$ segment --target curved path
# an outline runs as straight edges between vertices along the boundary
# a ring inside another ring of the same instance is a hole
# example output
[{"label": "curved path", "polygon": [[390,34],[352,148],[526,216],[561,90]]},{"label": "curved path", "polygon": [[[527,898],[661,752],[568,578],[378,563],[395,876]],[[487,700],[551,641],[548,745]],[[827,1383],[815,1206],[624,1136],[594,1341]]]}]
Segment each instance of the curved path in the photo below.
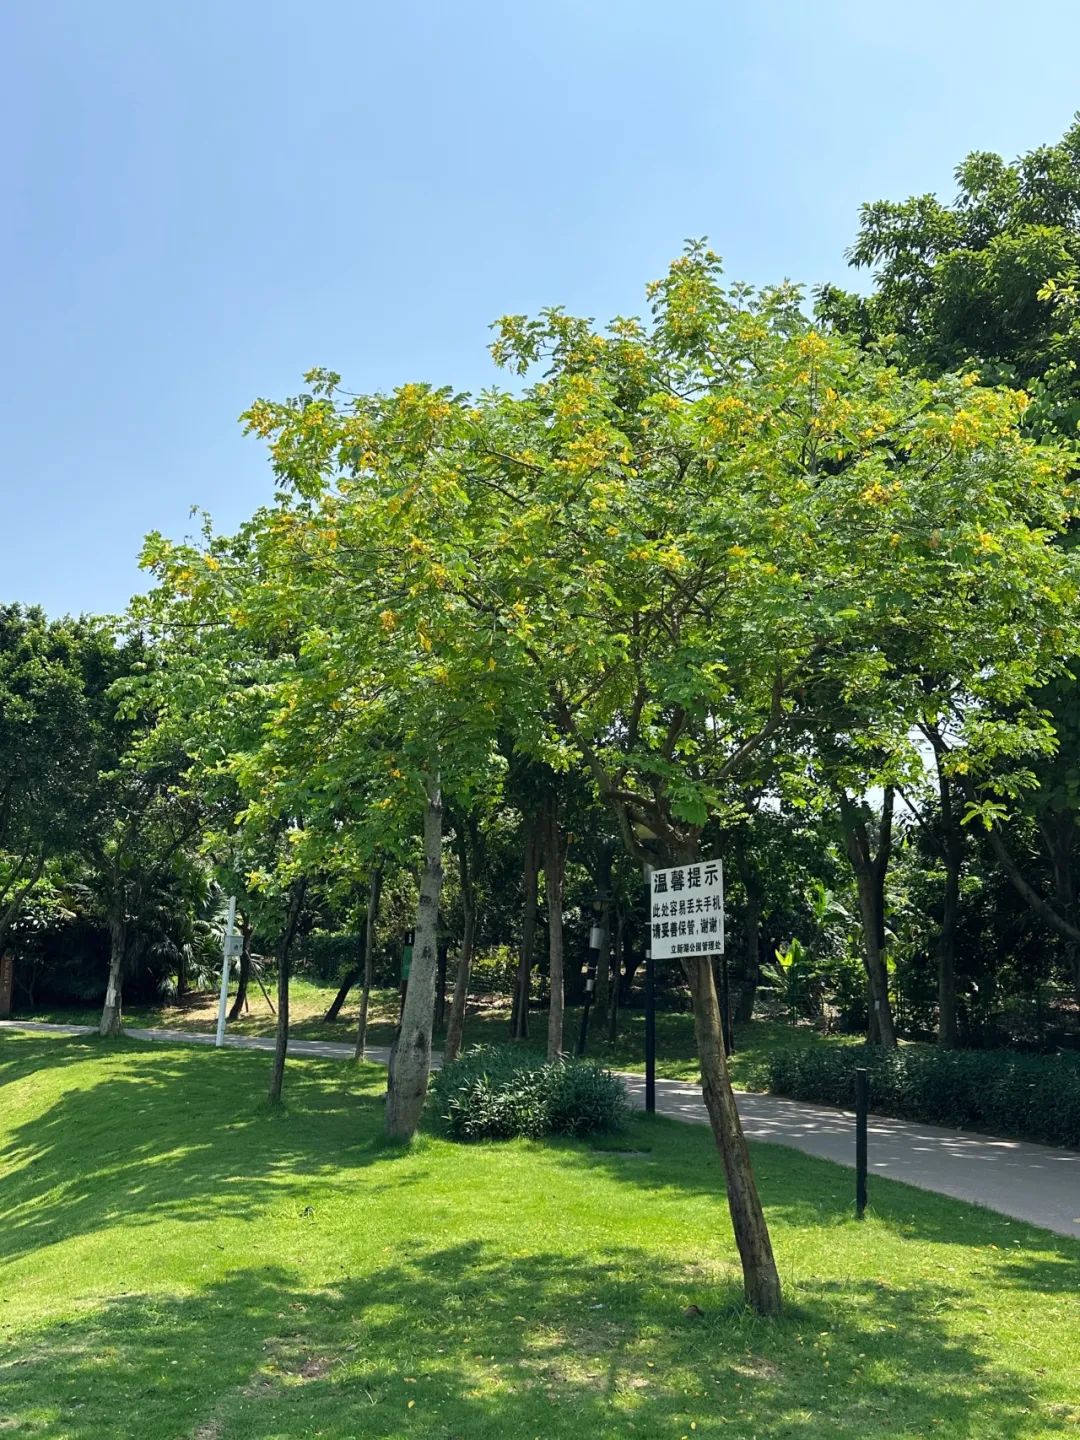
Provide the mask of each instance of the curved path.
[{"label": "curved path", "polygon": [[[1080,1153],[871,1115],[869,1130],[869,1170],[894,1180],[984,1206],[1011,1217],[1080,1241]],[[759,1093],[737,1092],[738,1107],[747,1139],[784,1145],[846,1166],[854,1166],[854,1119],[849,1112]],[[699,1087],[681,1082],[657,1080],[657,1113],[691,1123],[708,1122]],[[183,1031],[131,1028],[124,1034],[141,1040],[213,1045],[214,1036]],[[289,1050],[292,1055],[350,1059],[352,1046],[317,1041],[291,1040]],[[54,1025],[37,1022],[0,1021],[0,1027],[73,1034],[95,1033],[94,1027]],[[271,1038],[226,1035],[228,1047],[273,1051],[275,1042]],[[644,1076],[624,1074],[634,1105],[644,1107]],[[386,1065],[390,1051],[372,1046],[365,1058]]]}]

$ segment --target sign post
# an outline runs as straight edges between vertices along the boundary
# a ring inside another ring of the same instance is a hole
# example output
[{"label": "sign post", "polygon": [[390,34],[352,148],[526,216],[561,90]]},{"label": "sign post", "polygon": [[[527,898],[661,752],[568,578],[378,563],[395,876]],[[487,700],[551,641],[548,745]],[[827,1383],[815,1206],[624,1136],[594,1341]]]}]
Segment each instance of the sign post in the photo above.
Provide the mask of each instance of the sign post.
[{"label": "sign post", "polygon": [[227,922],[223,944],[223,964],[215,1047],[219,1048],[223,1047],[226,1020],[230,959],[240,954],[242,946],[242,937],[235,932],[236,898],[232,896],[229,901]]},{"label": "sign post", "polygon": [[869,1101],[869,1080],[868,1069],[859,1067],[855,1071],[856,1135],[856,1217],[863,1220],[867,1202],[867,1128]]},{"label": "sign post", "polygon": [[[645,1109],[648,1114],[655,1114],[655,1082],[656,1054],[655,1031],[655,976],[651,938],[652,928],[651,919],[647,927],[645,951]],[[643,867],[645,883],[650,887],[649,913],[651,917],[651,881],[653,867],[647,863]]]}]

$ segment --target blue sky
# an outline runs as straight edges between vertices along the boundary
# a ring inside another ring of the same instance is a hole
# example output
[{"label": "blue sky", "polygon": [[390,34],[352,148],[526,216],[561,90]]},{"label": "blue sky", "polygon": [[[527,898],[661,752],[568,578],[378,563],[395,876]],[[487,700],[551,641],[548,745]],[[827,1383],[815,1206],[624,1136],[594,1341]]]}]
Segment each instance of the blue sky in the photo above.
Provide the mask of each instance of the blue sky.
[{"label": "blue sky", "polygon": [[305,368],[327,364],[362,391],[417,378],[473,389],[491,380],[487,326],[497,315],[557,303],[597,317],[641,309],[643,288],[690,235],[708,235],[735,279],[843,279],[860,201],[932,190],[951,193],[953,165],[973,147],[1014,154],[1059,136],[1080,104],[1080,9],[1070,3],[713,0],[709,3],[559,0],[390,0],[312,5],[246,0],[171,5],[143,0],[9,0],[0,10],[0,123],[5,155],[0,256],[0,497],[4,522],[0,599],[43,603],[50,611],[118,610],[142,583],[135,559],[145,531],[185,534],[194,503],[228,529],[270,495],[271,479],[258,442],[242,437],[235,417],[255,396],[293,394]]}]

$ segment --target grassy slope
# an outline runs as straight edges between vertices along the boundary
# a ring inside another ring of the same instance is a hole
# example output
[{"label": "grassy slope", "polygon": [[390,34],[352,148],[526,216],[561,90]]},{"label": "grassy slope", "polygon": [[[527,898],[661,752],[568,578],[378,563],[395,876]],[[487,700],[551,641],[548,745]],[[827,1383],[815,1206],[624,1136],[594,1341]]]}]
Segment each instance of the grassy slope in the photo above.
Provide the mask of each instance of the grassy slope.
[{"label": "grassy slope", "polygon": [[[734,1083],[750,1088],[765,1088],[764,1057],[769,1048],[823,1044],[858,1043],[859,1037],[823,1037],[813,1029],[763,1021],[739,1027],[737,1053],[730,1058]],[[323,1019],[337,987],[297,977],[293,981],[290,994],[290,1032],[298,1038],[353,1043],[359,996],[351,995],[338,1020],[328,1025]],[[696,1080],[699,1076],[691,1015],[661,1012],[657,1017],[657,1074],[670,1079]],[[211,1033],[216,1026],[217,1006],[215,996],[194,996],[186,1006],[135,1007],[125,1010],[125,1024],[135,1027],[161,1027]],[[588,1053],[620,1069],[632,1071],[644,1069],[644,1016],[640,1010],[623,1010],[619,1018],[619,1034],[613,1046],[593,1027]],[[466,1025],[466,1044],[507,1041],[510,1015],[507,1006],[474,1008]],[[392,1043],[398,1003],[396,991],[384,990],[374,994],[369,1037],[373,1046]],[[258,990],[251,995],[249,1013],[230,1026],[230,1032],[254,1035],[273,1035],[274,1018]],[[41,1011],[32,1018],[94,1024],[100,1019],[99,1011]],[[529,1043],[543,1050],[546,1044],[547,1012],[531,1012]],[[574,1009],[567,1012],[565,1035],[569,1043],[576,1043],[581,1011]]]},{"label": "grassy slope", "polygon": [[274,1440],[421,1437],[425,1440],[569,1440],[573,1437],[840,1437],[941,1435],[986,1440],[1065,1435],[1080,1419],[1075,1346],[1080,1246],[953,1202],[878,1180],[868,1222],[851,1220],[846,1172],[774,1146],[754,1152],[788,1296],[787,1318],[770,1326],[740,1312],[728,1217],[707,1132],[641,1117],[617,1148],[517,1143],[466,1149],[428,1135],[406,1152],[380,1142],[382,1070],[308,1060],[289,1065],[285,1113],[265,1110],[266,1055],[11,1034],[0,1035],[0,1432],[59,1440]]}]

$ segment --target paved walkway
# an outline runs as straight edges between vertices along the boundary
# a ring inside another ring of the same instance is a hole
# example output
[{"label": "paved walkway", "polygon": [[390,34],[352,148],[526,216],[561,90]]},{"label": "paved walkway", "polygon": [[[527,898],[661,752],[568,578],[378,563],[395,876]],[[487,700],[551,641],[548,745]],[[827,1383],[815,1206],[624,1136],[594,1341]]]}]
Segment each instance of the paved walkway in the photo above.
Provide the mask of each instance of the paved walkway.
[{"label": "paved walkway", "polygon": [[[1080,1152],[871,1116],[869,1128],[869,1164],[872,1172],[921,1188],[978,1204],[1080,1241]],[[846,1166],[854,1166],[854,1122],[851,1113],[764,1094],[737,1092],[738,1105],[747,1139],[784,1145]],[[699,1087],[687,1083],[657,1080],[657,1112],[688,1123],[708,1122]],[[135,1039],[214,1045],[214,1036],[183,1031],[131,1028],[124,1033]],[[290,1039],[289,1054],[346,1059],[353,1055],[352,1045]],[[52,1025],[34,1022],[0,1021],[0,1027],[40,1030],[55,1033],[95,1033],[94,1027]],[[273,1038],[225,1035],[228,1047],[273,1051]],[[644,1077],[637,1074],[624,1074],[634,1105],[644,1107]],[[389,1050],[372,1046],[365,1057],[375,1063],[387,1064]]]}]

